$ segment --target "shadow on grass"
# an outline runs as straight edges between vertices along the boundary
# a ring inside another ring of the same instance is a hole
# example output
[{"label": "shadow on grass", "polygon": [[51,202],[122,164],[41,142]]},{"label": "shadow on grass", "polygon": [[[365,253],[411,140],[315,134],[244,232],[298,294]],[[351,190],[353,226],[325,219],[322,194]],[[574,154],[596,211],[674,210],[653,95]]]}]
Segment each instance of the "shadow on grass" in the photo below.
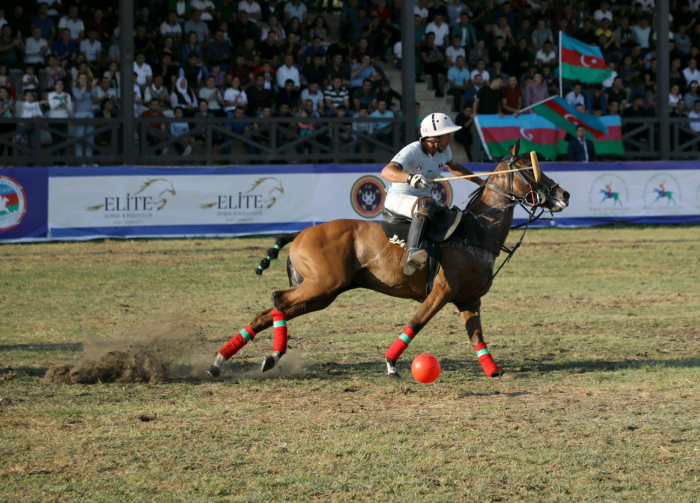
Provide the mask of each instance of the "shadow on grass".
[{"label": "shadow on grass", "polygon": [[0,345],[0,351],[63,351],[61,350],[70,351],[84,351],[83,343],[64,343],[60,344],[30,344],[8,345]]},{"label": "shadow on grass", "polygon": [[619,361],[593,360],[583,360],[561,363],[532,363],[523,367],[523,371],[530,370],[535,370],[544,373],[558,371],[571,371],[574,373],[586,373],[600,371],[614,371],[628,369],[636,369],[644,367],[687,368],[691,368],[700,367],[700,359],[696,358],[689,358],[687,359],[669,359],[665,360],[657,359],[638,359]]}]

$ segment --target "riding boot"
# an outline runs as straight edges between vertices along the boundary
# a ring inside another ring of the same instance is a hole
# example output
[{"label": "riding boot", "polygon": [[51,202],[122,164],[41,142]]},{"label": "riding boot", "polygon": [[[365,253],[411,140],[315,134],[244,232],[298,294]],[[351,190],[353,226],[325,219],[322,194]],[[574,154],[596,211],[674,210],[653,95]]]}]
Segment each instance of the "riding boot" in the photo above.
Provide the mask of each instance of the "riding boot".
[{"label": "riding boot", "polygon": [[430,219],[420,214],[415,214],[412,220],[407,239],[407,247],[408,251],[404,268],[404,274],[408,276],[412,275],[417,269],[421,270],[424,268],[428,258],[428,254],[427,250],[421,248],[430,225]]}]

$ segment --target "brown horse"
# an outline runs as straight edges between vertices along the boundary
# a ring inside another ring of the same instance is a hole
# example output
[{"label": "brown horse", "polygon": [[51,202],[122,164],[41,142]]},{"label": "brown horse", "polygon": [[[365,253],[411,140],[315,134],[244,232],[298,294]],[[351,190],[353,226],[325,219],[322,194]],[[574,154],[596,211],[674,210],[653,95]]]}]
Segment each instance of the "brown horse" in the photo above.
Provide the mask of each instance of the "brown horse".
[{"label": "brown horse", "polygon": [[[488,292],[492,282],[496,254],[481,247],[464,245],[443,247],[442,267],[435,278],[433,290],[426,296],[427,270],[423,270],[407,277],[403,272],[406,250],[388,241],[380,223],[356,220],[335,220],[279,239],[268,260],[283,246],[291,242],[288,265],[290,289],[273,292],[273,308],[260,312],[250,324],[221,349],[214,365],[210,366],[209,373],[216,377],[220,371],[220,365],[262,330],[275,324],[274,353],[263,361],[263,371],[271,370],[286,350],[286,320],[328,307],[341,293],[357,288],[366,288],[395,297],[414,299],[422,304],[386,356],[389,377],[397,377],[395,361],[419,331],[448,303],[453,303],[459,310],[467,332],[487,375],[494,376],[501,374],[484,344],[480,316],[480,298]],[[556,212],[560,211],[568,205],[569,194],[543,174],[538,182],[534,179],[529,158],[518,156],[519,140],[488,179],[479,199],[469,206],[469,210],[476,214],[496,248],[504,244],[511,228],[515,204],[522,203]],[[498,172],[520,167],[515,174]]]}]

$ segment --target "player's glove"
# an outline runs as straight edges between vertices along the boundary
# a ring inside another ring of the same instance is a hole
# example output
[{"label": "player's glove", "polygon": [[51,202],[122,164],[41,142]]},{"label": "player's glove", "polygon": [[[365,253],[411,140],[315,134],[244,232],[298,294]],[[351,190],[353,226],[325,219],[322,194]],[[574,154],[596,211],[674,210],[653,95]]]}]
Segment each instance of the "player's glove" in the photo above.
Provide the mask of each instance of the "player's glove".
[{"label": "player's glove", "polygon": [[407,182],[412,187],[419,189],[428,188],[434,183],[426,178],[422,175],[412,174],[408,175]]}]

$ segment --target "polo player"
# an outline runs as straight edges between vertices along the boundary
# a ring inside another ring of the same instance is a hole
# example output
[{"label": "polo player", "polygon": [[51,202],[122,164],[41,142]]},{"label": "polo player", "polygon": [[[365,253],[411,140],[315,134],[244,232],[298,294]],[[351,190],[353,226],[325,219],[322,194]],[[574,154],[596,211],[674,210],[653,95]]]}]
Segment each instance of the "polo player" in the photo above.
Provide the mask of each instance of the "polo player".
[{"label": "polo player", "polygon": [[[412,275],[416,270],[424,269],[428,256],[427,250],[421,248],[435,212],[435,204],[430,194],[434,179],[439,177],[445,168],[457,176],[472,175],[471,171],[462,165],[454,161],[449,144],[453,133],[461,129],[446,114],[434,113],[424,118],[420,127],[421,136],[419,140],[404,147],[381,172],[381,177],[392,183],[387,192],[385,207],[389,211],[412,219],[407,240],[408,251],[403,274]],[[470,180],[480,186],[484,184],[483,180],[474,177]]]}]

